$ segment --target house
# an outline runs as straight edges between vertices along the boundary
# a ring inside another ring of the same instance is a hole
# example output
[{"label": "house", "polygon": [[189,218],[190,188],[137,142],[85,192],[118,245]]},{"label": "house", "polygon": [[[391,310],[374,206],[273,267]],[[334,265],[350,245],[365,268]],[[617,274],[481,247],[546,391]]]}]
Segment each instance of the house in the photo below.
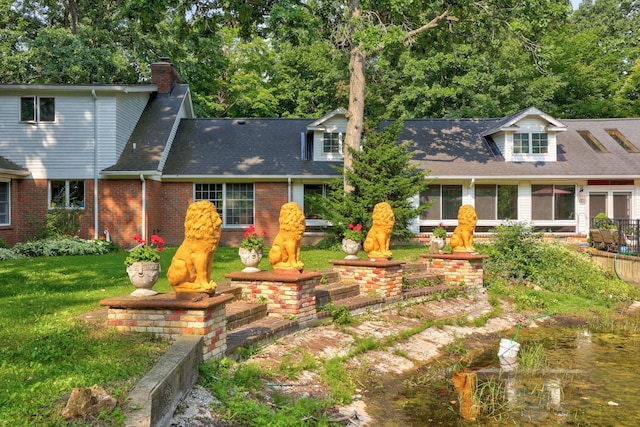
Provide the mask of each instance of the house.
[{"label": "house", "polygon": [[[50,213],[63,208],[75,214],[72,224],[83,238],[108,237],[125,247],[134,245],[133,234],[160,233],[168,244],[177,245],[182,241],[184,215],[190,202],[207,198],[215,203],[223,220],[222,244],[237,244],[249,223],[275,237],[280,206],[292,200],[305,209],[309,236],[325,225],[304,202],[306,194],[324,194],[328,180],[340,176],[343,136],[346,129],[346,111],[338,109],[320,118],[202,119],[194,116],[189,89],[166,58],[152,65],[152,84],[114,86],[0,85],[0,239],[10,244],[32,238]],[[424,194],[416,195],[415,203],[433,202],[429,211],[413,223],[415,233],[428,232],[441,222],[450,228],[456,224],[459,205],[474,204],[479,218],[477,230],[483,232],[507,220],[524,221],[561,236],[586,235],[591,220],[599,211],[616,218],[637,218],[640,213],[640,119],[558,120],[533,107],[502,119],[406,119],[400,139],[408,142],[415,162],[429,173],[430,187]]]}]

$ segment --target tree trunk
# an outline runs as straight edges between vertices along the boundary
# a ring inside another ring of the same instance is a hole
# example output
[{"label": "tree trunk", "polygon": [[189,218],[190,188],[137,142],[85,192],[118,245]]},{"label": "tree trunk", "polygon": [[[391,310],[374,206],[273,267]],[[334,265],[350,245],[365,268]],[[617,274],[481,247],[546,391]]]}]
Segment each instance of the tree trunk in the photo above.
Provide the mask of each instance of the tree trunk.
[{"label": "tree trunk", "polygon": [[[355,150],[360,150],[364,118],[365,77],[364,70],[364,55],[360,48],[355,47],[351,50],[350,57],[350,81],[349,104],[347,115],[347,124],[346,133],[343,150],[344,160],[344,170],[351,170],[352,164],[351,154],[349,147]],[[348,192],[352,189],[346,179],[346,172],[345,175],[344,189]]]}]

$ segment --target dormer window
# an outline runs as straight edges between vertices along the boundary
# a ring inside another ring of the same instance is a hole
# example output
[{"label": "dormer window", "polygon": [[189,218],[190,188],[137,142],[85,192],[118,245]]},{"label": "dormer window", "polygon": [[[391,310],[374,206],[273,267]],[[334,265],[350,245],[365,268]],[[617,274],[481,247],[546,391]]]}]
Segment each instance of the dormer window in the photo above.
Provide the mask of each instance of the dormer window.
[{"label": "dormer window", "polygon": [[548,137],[546,133],[515,133],[513,136],[513,154],[544,154],[548,153]]},{"label": "dormer window", "polygon": [[342,133],[335,133],[323,132],[323,153],[342,153],[342,137],[343,137]]}]

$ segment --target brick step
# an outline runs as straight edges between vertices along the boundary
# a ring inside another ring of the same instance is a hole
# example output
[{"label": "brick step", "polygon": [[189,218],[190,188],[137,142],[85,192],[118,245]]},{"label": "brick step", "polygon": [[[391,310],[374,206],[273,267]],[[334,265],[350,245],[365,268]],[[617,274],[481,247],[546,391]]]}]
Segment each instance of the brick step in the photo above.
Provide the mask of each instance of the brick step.
[{"label": "brick step", "polygon": [[342,299],[358,296],[359,294],[359,285],[357,284],[334,283],[327,285],[321,285],[315,288],[316,302],[316,307],[319,309],[323,307],[331,302],[335,302]]},{"label": "brick step", "polygon": [[339,272],[337,270],[329,269],[324,269],[319,271],[322,275],[321,279],[321,283],[324,285],[328,285],[336,283],[339,283],[341,279],[340,276]]},{"label": "brick step", "polygon": [[435,285],[440,285],[444,283],[444,275],[440,275],[432,273],[426,272],[419,273],[406,274],[403,279],[404,283],[410,286],[423,282],[425,287],[429,287]]},{"label": "brick step", "polygon": [[426,262],[422,261],[411,261],[413,262],[408,262],[403,266],[405,274],[409,274],[427,272],[428,270],[428,265]]},{"label": "brick step", "polygon": [[[359,314],[366,311],[366,309],[373,309],[375,310],[379,308],[385,303],[385,299],[381,297],[370,297],[362,295],[354,296],[340,299],[332,302],[333,305],[346,307],[352,314]],[[330,316],[330,311],[319,309],[317,313],[318,320]]]},{"label": "brick step", "polygon": [[451,290],[465,290],[468,288],[455,285],[445,285],[442,284],[438,285],[430,286],[419,288],[409,289],[403,290],[402,295],[402,299],[416,298],[433,294],[435,293],[444,292]]},{"label": "brick step", "polygon": [[299,326],[297,322],[293,320],[289,320],[277,317],[265,317],[245,325],[227,333],[227,346],[226,355],[231,358],[240,358],[236,350],[242,347],[253,345],[263,345],[271,343],[282,337],[292,333],[298,330]]},{"label": "brick step", "polygon": [[265,304],[252,303],[238,300],[234,300],[226,305],[227,331],[230,331],[259,320],[267,316],[267,305]]},{"label": "brick step", "polygon": [[234,295],[234,300],[238,301],[242,299],[242,288],[239,286],[232,285],[232,281],[217,281],[216,293],[225,294],[230,294]]}]

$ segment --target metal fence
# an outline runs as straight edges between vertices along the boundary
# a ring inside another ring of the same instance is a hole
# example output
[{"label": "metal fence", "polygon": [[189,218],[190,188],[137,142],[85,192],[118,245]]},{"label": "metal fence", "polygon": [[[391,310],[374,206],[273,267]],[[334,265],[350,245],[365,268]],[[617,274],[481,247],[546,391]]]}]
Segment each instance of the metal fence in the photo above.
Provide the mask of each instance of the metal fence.
[{"label": "metal fence", "polygon": [[[640,253],[640,219],[627,219],[593,218],[591,221],[591,245],[597,248],[625,254],[638,256]],[[604,239],[604,244],[599,243],[593,236],[593,230],[598,230],[605,234]],[[608,235],[612,236],[610,243],[607,239]]]}]

